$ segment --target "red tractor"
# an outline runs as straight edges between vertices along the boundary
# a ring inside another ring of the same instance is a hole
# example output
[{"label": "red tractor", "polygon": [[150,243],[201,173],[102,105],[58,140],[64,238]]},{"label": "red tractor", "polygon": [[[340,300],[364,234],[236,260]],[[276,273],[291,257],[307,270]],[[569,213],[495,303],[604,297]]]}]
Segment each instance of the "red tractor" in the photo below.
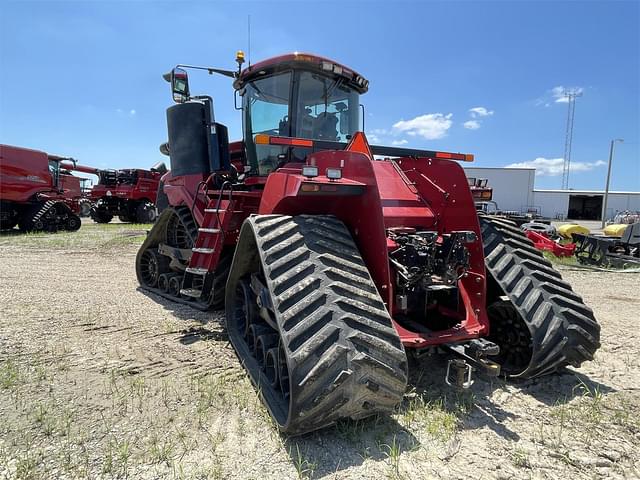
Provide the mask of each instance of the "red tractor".
[{"label": "red tractor", "polygon": [[81,193],[80,180],[61,169],[61,162],[73,159],[48,154],[44,152],[7,145],[0,145],[0,230],[12,229],[17,225],[24,231],[43,231],[54,232],[60,230],[76,231],[81,227],[81,221],[78,215]]},{"label": "red tractor", "polygon": [[166,205],[136,256],[136,272],[142,287],[166,298],[202,309],[225,309],[226,327],[231,343],[279,428],[290,435],[320,429],[343,418],[357,419],[393,409],[403,397],[407,383],[409,359],[442,350],[452,354],[444,381],[468,388],[473,371],[522,379],[535,378],[591,359],[599,346],[599,325],[581,299],[511,222],[478,216],[464,172],[456,161],[472,160],[472,155],[369,145],[359,128],[360,96],[368,90],[368,81],[350,68],[325,58],[295,52],[240,69],[244,57],[238,52],[238,71],[191,66],[233,78],[236,92],[242,99],[244,140],[228,144],[226,127],[215,121],[211,96],[191,96],[186,71],[178,66],[164,78],[171,80],[175,105],[167,109],[168,143],[160,147],[171,158],[171,171],[163,177],[158,203]]},{"label": "red tractor", "polygon": [[97,223],[108,223],[117,215],[122,222],[153,223],[156,217],[155,201],[161,176],[167,171],[163,163],[159,163],[149,170],[139,169],[102,169],[81,165],[63,164],[66,168],[98,176],[98,182],[88,191],[88,198],[93,204],[88,215]]}]

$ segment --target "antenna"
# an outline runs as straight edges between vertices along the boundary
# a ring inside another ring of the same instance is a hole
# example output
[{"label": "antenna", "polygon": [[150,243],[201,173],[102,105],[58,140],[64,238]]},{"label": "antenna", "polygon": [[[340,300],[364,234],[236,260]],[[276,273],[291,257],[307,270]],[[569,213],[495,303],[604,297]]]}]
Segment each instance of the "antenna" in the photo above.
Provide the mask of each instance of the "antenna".
[{"label": "antenna", "polygon": [[580,89],[564,90],[564,97],[568,99],[568,112],[566,129],[565,140],[564,161],[563,166],[562,189],[568,189],[571,158],[572,141],[575,110],[575,102],[576,98],[582,96],[582,92]]},{"label": "antenna", "polygon": [[250,68],[251,64],[251,24],[250,20],[251,16],[249,14],[247,19],[248,23],[248,65]]}]

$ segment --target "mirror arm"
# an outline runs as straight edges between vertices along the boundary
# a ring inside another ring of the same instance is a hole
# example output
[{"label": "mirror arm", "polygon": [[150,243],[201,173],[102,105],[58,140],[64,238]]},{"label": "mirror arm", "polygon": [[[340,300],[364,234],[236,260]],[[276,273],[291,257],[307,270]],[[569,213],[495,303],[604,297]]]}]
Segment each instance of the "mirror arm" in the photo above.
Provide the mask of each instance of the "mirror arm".
[{"label": "mirror arm", "polygon": [[185,68],[203,70],[207,71],[210,74],[216,73],[232,78],[237,78],[237,72],[221,69],[209,67],[198,66],[192,65],[178,64],[175,68]]}]

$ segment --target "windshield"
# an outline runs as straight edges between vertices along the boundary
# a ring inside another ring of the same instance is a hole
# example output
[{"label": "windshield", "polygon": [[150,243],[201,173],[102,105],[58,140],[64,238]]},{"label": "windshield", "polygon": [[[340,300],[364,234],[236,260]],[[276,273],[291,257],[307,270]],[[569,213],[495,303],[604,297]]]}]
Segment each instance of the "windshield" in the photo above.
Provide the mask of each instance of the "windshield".
[{"label": "windshield", "polygon": [[358,128],[359,101],[357,92],[343,86],[344,79],[340,78],[331,78],[310,72],[300,72],[297,105],[295,132],[296,137],[345,142],[349,140]]},{"label": "windshield", "polygon": [[49,171],[52,177],[53,185],[57,187],[59,185],[60,163],[56,160],[50,160],[48,161],[49,167]]},{"label": "windshield", "polygon": [[256,159],[256,163],[252,162],[252,168],[260,175],[266,175],[276,168],[278,163],[278,155],[282,153],[282,148],[268,145],[255,145],[254,136],[258,134],[263,134],[279,136],[290,136],[290,130],[288,118],[289,111],[291,80],[291,72],[287,73],[273,76],[253,81],[248,83],[244,92],[243,103],[245,124],[244,128],[247,141],[247,147],[250,160]]},{"label": "windshield", "polygon": [[[285,161],[302,161],[310,149],[299,147],[293,148],[255,143],[255,136],[259,134],[333,141],[347,142],[358,129],[359,119],[359,98],[358,93],[344,86],[342,78],[333,78],[306,71],[292,72],[291,71],[247,82],[243,93],[244,129],[248,158],[254,174],[267,175]],[[297,79],[292,85],[292,78]]]}]

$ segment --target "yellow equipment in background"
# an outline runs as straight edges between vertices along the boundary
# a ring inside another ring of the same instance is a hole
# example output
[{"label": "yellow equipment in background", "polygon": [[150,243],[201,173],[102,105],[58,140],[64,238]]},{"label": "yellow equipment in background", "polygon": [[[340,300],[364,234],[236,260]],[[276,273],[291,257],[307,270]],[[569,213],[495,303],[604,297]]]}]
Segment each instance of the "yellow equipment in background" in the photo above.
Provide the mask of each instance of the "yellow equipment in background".
[{"label": "yellow equipment in background", "polygon": [[614,237],[621,238],[625,231],[628,226],[627,224],[612,224],[605,227],[603,231],[605,236]]},{"label": "yellow equipment in background", "polygon": [[576,233],[584,235],[590,235],[590,230],[580,225],[576,224],[566,224],[557,228],[558,233],[564,238],[568,239],[572,239],[572,234]]}]

